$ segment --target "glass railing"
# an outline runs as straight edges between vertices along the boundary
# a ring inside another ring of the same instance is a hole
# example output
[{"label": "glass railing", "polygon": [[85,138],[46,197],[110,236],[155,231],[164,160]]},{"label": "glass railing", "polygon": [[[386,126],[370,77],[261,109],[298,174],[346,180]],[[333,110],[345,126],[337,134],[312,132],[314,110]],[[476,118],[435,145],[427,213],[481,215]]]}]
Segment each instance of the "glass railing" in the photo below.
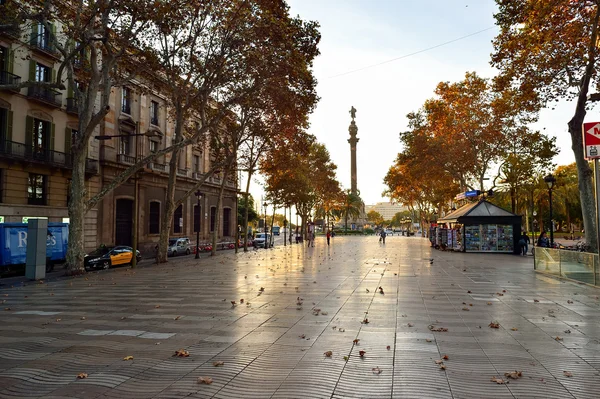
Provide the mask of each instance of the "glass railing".
[{"label": "glass railing", "polygon": [[536,271],[574,280],[593,285],[600,285],[600,279],[598,275],[600,273],[598,254],[584,252],[554,249],[539,247],[535,247],[534,268]]}]

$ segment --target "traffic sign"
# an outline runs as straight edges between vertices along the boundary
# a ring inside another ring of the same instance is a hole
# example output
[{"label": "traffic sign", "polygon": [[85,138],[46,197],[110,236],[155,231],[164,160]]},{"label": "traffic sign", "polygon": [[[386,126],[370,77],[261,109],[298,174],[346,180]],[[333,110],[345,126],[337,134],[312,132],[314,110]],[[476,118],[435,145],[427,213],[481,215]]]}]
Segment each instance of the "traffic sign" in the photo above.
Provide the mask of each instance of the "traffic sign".
[{"label": "traffic sign", "polygon": [[583,139],[585,158],[586,160],[600,159],[600,122],[591,122],[583,124]]}]

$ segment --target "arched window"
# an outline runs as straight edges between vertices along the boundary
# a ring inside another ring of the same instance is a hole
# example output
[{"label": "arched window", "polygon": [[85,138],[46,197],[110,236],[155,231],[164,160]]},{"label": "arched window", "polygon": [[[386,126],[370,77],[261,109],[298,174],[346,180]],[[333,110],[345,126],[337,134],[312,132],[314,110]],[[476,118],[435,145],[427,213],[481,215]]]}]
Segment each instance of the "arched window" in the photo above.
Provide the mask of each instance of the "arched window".
[{"label": "arched window", "polygon": [[183,213],[182,205],[178,205],[180,206],[175,210],[174,215],[174,227],[173,229],[174,233],[181,233],[183,229]]},{"label": "arched window", "polygon": [[160,202],[154,201],[150,202],[149,211],[149,234],[160,234]]}]

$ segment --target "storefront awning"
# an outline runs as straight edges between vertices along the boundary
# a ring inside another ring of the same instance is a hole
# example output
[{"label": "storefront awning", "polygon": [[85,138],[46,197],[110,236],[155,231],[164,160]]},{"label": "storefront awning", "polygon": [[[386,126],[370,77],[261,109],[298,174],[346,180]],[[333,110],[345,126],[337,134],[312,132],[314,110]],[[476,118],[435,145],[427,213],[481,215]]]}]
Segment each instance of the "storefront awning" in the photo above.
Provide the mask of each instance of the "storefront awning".
[{"label": "storefront awning", "polygon": [[438,223],[454,223],[467,224],[490,223],[517,224],[521,224],[521,216],[514,214],[495,205],[485,200],[480,200],[482,201],[468,204],[445,216],[437,220]]}]

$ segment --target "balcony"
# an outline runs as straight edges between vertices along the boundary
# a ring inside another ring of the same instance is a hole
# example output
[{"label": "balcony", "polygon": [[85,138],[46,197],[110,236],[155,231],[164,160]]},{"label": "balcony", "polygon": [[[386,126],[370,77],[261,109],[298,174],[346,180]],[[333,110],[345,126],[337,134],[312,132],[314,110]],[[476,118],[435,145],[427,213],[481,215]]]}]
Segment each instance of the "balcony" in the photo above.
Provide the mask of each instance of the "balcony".
[{"label": "balcony", "polygon": [[42,52],[53,57],[59,57],[59,54],[56,49],[53,42],[47,37],[41,36],[38,35],[32,38],[29,43],[34,49]]},{"label": "balcony", "polygon": [[62,94],[56,91],[51,89],[34,86],[28,88],[27,95],[30,98],[51,106],[57,107],[61,107],[62,103]]},{"label": "balcony", "polygon": [[[16,85],[21,83],[21,77],[19,76],[6,71],[0,71],[0,85]],[[17,93],[21,90],[15,89],[11,89],[10,91],[17,92]]]},{"label": "balcony", "polygon": [[[10,141],[6,141],[0,144],[0,156],[17,160],[30,162],[66,169],[72,169],[72,159],[70,155],[65,153],[44,148],[39,148],[26,145],[22,143]],[[99,165],[97,160],[87,158],[85,168],[87,173],[98,174]]]},{"label": "balcony", "polygon": [[194,177],[192,178],[199,180],[203,178],[203,174],[200,172],[193,172],[192,176]]},{"label": "balcony", "polygon": [[79,114],[78,103],[76,98],[70,97],[71,98],[67,98],[67,102],[66,109],[67,113],[69,113],[77,115]]},{"label": "balcony", "polygon": [[188,176],[187,171],[188,173],[187,169],[178,168],[177,171],[177,176],[183,177],[187,177]]},{"label": "balcony", "polygon": [[154,162],[150,164],[150,168],[155,171],[162,172],[167,172],[167,166],[164,164],[156,163]]},{"label": "balcony", "polygon": [[117,162],[125,164],[131,165],[135,164],[136,160],[134,156],[132,156],[125,154],[118,154],[117,157]]}]

